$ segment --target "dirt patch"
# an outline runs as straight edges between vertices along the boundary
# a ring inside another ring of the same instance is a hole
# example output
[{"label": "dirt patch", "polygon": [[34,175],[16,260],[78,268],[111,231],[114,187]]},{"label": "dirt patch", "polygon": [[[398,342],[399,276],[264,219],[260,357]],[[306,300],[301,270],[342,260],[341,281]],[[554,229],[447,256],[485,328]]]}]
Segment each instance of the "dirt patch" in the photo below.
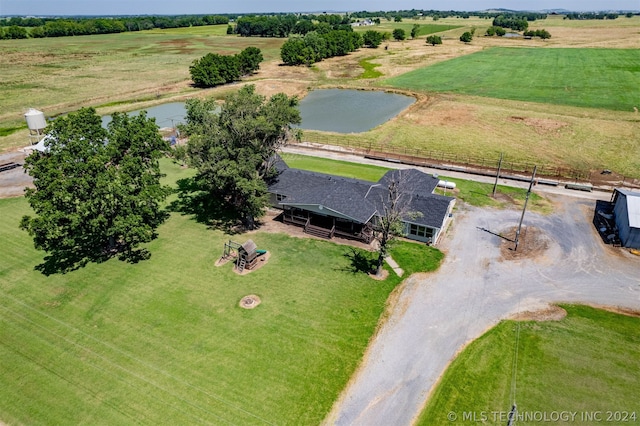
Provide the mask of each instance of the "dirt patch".
[{"label": "dirt patch", "polygon": [[253,309],[258,306],[261,302],[261,300],[259,296],[255,295],[249,295],[244,297],[240,300],[239,305],[241,308],[248,309]]},{"label": "dirt patch", "polygon": [[569,125],[568,123],[550,119],[538,118],[525,117],[517,116],[507,117],[509,121],[520,123],[532,128],[536,133],[541,135],[548,134],[559,133],[560,129],[561,129]]},{"label": "dirt patch", "polygon": [[542,255],[549,247],[549,238],[538,228],[526,226],[522,227],[520,235],[518,240],[519,242],[517,250],[515,250],[515,240],[517,228],[514,226],[499,234],[502,238],[500,247],[502,260],[514,260],[530,258],[535,258]]},{"label": "dirt patch", "polygon": [[368,276],[373,279],[379,281],[383,281],[387,279],[389,275],[389,271],[385,269],[380,273],[382,274],[378,275],[374,272],[375,273],[369,273]]},{"label": "dirt patch", "polygon": [[547,308],[534,311],[527,311],[516,314],[510,319],[517,321],[557,321],[561,320],[566,317],[567,313],[564,309],[556,305],[552,305]]},{"label": "dirt patch", "polygon": [[[450,126],[467,125],[472,122],[477,121],[476,116],[476,108],[469,105],[454,104],[449,102],[442,102],[438,101],[432,102],[426,100],[418,104],[412,111],[406,113],[404,117],[414,123],[420,125]],[[428,109],[428,114],[425,114],[425,109]]]},{"label": "dirt patch", "polygon": [[619,314],[633,317],[640,318],[640,311],[622,307],[605,305],[600,305],[594,304],[589,306],[591,306],[595,308],[604,310]]}]

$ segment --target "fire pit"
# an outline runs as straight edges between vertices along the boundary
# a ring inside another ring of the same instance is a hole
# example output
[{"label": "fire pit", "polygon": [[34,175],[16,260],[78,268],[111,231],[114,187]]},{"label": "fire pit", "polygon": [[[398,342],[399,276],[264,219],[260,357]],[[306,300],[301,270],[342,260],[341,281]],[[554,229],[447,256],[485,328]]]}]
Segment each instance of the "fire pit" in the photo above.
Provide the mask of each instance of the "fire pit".
[{"label": "fire pit", "polygon": [[249,295],[244,297],[240,300],[239,306],[242,308],[247,309],[252,309],[256,307],[261,303],[261,299],[256,295]]}]

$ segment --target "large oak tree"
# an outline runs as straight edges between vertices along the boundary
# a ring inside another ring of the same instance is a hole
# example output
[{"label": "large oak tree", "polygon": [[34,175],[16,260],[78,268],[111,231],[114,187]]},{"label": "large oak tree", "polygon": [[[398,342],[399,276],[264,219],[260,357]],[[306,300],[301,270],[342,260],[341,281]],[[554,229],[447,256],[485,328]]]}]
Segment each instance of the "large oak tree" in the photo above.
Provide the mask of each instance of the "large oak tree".
[{"label": "large oak tree", "polygon": [[296,135],[292,125],[300,123],[300,114],[297,108],[297,99],[281,93],[275,95],[268,99],[256,93],[254,85],[248,85],[228,97],[219,112],[215,110],[213,101],[203,101],[194,99],[187,102],[187,123],[183,128],[189,137],[188,153],[191,163],[198,171],[196,178],[199,187],[205,190],[211,198],[237,214],[243,225],[251,230],[255,225],[255,219],[263,214],[268,203],[266,182],[274,171],[272,166],[274,155],[287,140]]},{"label": "large oak tree", "polygon": [[147,255],[146,251],[135,249],[141,244],[151,241],[157,236],[156,230],[166,216],[160,205],[168,193],[168,188],[160,184],[161,175],[158,160],[169,147],[161,137],[154,120],[142,113],[134,117],[117,112],[106,130],[102,127],[100,118],[92,108],[86,108],[57,119],[48,128],[45,152],[35,152],[25,159],[25,169],[33,178],[34,188],[26,189],[26,197],[36,215],[23,217],[20,226],[32,236],[36,248],[46,251],[49,255],[43,265],[45,272],[58,272],[73,269],[88,262],[105,260],[117,254],[126,259],[134,260]]}]

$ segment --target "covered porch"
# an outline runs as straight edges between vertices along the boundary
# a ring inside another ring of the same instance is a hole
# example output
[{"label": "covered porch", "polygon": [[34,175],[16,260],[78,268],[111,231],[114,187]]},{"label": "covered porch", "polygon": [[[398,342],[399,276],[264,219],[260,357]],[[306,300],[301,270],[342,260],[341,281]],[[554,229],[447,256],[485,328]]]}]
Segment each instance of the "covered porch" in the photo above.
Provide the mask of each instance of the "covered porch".
[{"label": "covered porch", "polygon": [[370,224],[361,224],[350,220],[329,215],[324,215],[295,207],[285,206],[284,210],[281,216],[283,223],[303,227],[305,233],[323,238],[330,239],[335,237],[360,241],[369,244],[373,239],[373,230]]}]

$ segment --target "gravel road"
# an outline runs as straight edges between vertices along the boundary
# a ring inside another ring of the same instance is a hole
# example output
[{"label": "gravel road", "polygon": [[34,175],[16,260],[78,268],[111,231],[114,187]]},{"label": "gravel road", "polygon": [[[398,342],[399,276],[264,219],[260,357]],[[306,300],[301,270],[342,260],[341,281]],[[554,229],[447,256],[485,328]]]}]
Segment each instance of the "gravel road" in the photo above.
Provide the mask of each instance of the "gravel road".
[{"label": "gravel road", "polygon": [[500,233],[518,224],[521,211],[482,209],[464,206],[458,208],[452,225],[440,248],[447,254],[443,265],[435,274],[409,277],[390,316],[368,348],[363,363],[326,420],[327,424],[350,425],[409,425],[415,419],[440,376],[458,352],[496,323],[517,313],[541,309],[555,302],[577,302],[640,309],[640,258],[620,249],[604,246],[591,223],[595,201],[586,199],[555,195],[547,195],[556,205],[556,213],[547,217],[527,212],[524,223],[527,228],[537,230],[547,243],[547,248],[527,258],[507,260],[500,249],[505,240],[482,229]]}]

